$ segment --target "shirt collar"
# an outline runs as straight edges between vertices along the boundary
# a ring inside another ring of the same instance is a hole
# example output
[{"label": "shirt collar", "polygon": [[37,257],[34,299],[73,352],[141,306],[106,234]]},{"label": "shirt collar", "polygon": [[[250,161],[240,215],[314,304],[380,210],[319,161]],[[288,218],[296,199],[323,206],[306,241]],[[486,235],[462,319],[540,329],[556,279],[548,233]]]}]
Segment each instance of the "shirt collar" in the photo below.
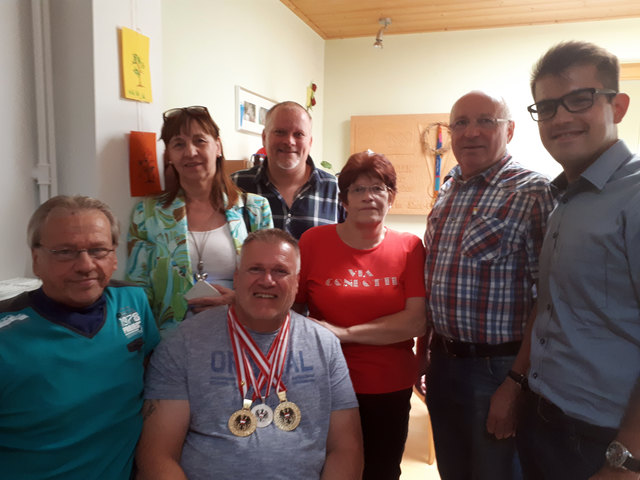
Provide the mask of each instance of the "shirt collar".
[{"label": "shirt collar", "polygon": [[[627,162],[632,155],[632,153],[623,140],[618,140],[595,160],[580,176],[576,182],[576,186],[585,182],[588,182],[599,190],[602,190],[614,174],[618,170]],[[554,188],[561,192],[567,190],[569,185],[566,175],[563,171],[551,182]]]},{"label": "shirt collar", "polygon": [[32,291],[29,295],[34,308],[46,318],[56,323],[60,324],[89,336],[93,336],[100,328],[104,321],[104,313],[106,302],[104,294],[95,302],[87,307],[75,308],[62,304],[48,297],[40,286],[38,290]]},{"label": "shirt collar", "polygon": [[[268,159],[266,156],[259,166],[255,176],[255,181],[257,184],[259,182],[269,186],[271,183],[268,177],[268,169],[267,167],[268,163]],[[316,168],[311,156],[308,156],[306,162],[311,168],[311,172],[307,183],[314,184],[317,182],[319,175]]]},{"label": "shirt collar", "polygon": [[496,182],[499,178],[499,174],[504,167],[508,164],[512,157],[507,153],[504,157],[490,167],[470,178],[466,180],[462,179],[462,174],[460,166],[456,165],[445,178],[445,183],[450,176],[458,182],[468,182],[477,179],[483,179],[486,184],[491,184]]}]

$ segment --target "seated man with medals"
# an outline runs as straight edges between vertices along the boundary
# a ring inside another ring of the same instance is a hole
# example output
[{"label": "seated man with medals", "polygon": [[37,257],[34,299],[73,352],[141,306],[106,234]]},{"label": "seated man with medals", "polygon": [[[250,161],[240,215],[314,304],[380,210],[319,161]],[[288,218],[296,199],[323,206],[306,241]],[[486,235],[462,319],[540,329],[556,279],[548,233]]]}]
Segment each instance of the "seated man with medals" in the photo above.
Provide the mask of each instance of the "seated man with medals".
[{"label": "seated man with medals", "polygon": [[255,476],[273,479],[360,479],[363,466],[363,446],[357,402],[339,342],[328,330],[290,310],[297,292],[300,256],[296,241],[286,232],[276,229],[265,229],[251,233],[243,245],[234,278],[236,293],[234,303],[207,310],[181,323],[175,334],[161,342],[151,359],[146,378],[143,431],[137,453],[138,479],[220,479]]}]

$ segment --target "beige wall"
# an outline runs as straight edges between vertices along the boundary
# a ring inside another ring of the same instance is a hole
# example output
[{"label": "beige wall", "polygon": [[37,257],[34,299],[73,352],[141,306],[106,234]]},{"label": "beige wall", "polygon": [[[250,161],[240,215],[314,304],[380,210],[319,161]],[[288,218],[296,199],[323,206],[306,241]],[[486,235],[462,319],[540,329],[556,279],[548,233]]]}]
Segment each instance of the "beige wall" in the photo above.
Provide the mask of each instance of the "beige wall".
[{"label": "beige wall", "polygon": [[324,56],[325,42],[278,0],[162,0],[163,32],[163,67],[164,96],[162,101],[165,108],[190,105],[207,105],[220,128],[226,157],[230,159],[247,158],[262,146],[259,135],[236,132],[235,127],[234,102],[236,85],[277,101],[293,100],[304,105],[306,101],[306,88],[312,80],[320,86],[316,98],[318,103],[312,110],[314,143],[311,154],[315,158],[322,158],[322,114],[324,94]]},{"label": "beige wall", "polygon": [[[372,48],[374,30],[370,38],[327,41],[325,59],[324,156],[338,169],[349,155],[349,120],[351,115],[430,113],[448,112],[453,102],[467,91],[474,89],[492,89],[504,96],[509,104],[516,123],[515,134],[509,149],[515,158],[528,167],[551,176],[556,175],[561,170],[540,144],[536,126],[525,109],[532,101],[528,84],[532,65],[549,47],[563,40],[588,40],[609,49],[623,61],[640,62],[640,19],[599,22],[411,35],[392,35],[392,26],[385,37],[383,51]],[[387,222],[391,227],[412,232],[420,236],[424,233],[425,217],[391,215]]]}]

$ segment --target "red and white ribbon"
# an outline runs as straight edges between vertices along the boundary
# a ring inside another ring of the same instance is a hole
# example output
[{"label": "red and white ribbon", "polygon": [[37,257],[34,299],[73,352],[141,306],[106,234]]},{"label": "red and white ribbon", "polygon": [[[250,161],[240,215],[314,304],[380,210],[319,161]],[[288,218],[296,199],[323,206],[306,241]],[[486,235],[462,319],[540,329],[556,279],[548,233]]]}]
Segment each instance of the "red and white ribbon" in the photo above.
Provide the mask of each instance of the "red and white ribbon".
[{"label": "red and white ribbon", "polygon": [[[266,357],[244,327],[237,320],[233,306],[228,309],[228,324],[231,343],[233,348],[239,389],[243,398],[245,398],[248,390],[247,379],[248,375],[254,391],[253,400],[259,397],[264,401],[268,396],[272,385],[279,392],[287,392],[282,380],[287,352],[290,333],[290,314],[288,313],[282,326],[271,346]],[[252,368],[248,361],[247,354],[253,359],[261,372],[256,382]],[[264,398],[261,393],[266,382],[267,386]]]}]

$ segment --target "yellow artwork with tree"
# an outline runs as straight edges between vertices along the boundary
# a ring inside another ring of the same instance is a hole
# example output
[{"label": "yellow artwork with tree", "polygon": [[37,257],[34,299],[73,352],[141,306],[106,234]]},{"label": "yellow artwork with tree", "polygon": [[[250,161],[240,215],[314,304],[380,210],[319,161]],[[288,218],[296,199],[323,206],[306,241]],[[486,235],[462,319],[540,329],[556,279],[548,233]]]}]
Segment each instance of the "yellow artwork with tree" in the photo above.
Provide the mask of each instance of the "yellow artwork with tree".
[{"label": "yellow artwork with tree", "polygon": [[143,35],[130,29],[123,27],[121,30],[121,66],[123,81],[123,96],[126,98],[149,103],[152,101],[151,79],[149,63],[149,37]]}]

